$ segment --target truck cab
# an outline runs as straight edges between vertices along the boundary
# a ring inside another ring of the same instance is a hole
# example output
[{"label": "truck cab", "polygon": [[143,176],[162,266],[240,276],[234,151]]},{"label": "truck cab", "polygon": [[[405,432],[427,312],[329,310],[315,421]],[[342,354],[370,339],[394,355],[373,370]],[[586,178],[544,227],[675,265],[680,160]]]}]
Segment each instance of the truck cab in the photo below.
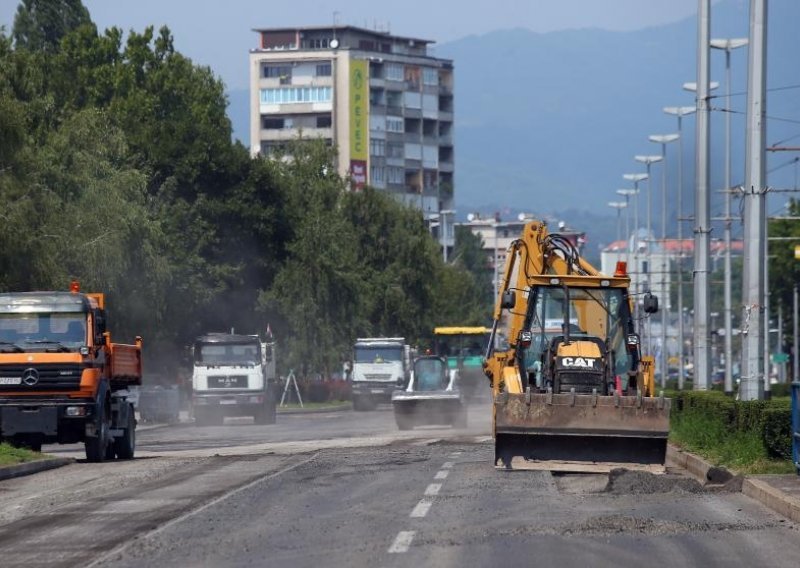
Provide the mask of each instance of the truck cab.
[{"label": "truck cab", "polygon": [[76,282],[70,292],[25,292],[0,294],[0,438],[39,451],[44,443],[84,443],[87,459],[94,462],[116,457],[128,459],[133,457],[135,446],[135,421],[133,405],[128,399],[129,387],[141,384],[141,338],[137,337],[135,345],[112,344],[107,328],[103,294],[82,294]]},{"label": "truck cab", "polygon": [[390,403],[394,389],[402,388],[408,383],[410,362],[410,347],[405,344],[404,338],[359,338],[354,345],[352,373],[352,390],[353,406],[355,410],[368,410],[373,408],[379,403]]},{"label": "truck cab", "polygon": [[247,335],[214,333],[199,337],[194,341],[193,360],[192,394],[195,423],[200,426],[223,423],[225,416],[253,416],[255,424],[274,424],[276,417],[276,372],[274,352],[274,343],[263,343],[257,335]]}]

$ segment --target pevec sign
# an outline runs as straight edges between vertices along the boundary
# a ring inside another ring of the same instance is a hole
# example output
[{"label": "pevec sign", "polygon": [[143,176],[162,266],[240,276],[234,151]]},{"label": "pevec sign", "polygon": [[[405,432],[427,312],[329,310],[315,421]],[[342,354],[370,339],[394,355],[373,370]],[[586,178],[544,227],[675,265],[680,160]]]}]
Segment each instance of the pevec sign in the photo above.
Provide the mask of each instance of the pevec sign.
[{"label": "pevec sign", "polygon": [[800,245],[795,245],[794,254],[796,260],[800,260]]}]

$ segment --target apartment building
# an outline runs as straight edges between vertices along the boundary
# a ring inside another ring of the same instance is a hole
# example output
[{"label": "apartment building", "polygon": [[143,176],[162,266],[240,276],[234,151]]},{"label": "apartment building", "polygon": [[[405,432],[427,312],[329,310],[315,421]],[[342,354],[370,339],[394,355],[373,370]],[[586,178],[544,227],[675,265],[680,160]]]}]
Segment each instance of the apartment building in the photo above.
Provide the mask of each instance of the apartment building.
[{"label": "apartment building", "polygon": [[[453,61],[434,57],[427,52],[431,41],[349,26],[323,26],[255,29],[259,36],[259,47],[250,51],[251,103],[250,137],[252,154],[269,154],[296,138],[319,138],[337,146],[339,174],[349,177],[355,191],[367,184],[390,193],[398,200],[421,209],[429,222],[444,219],[453,206],[454,147],[453,142]],[[445,247],[452,247],[452,230],[439,237]]]}]

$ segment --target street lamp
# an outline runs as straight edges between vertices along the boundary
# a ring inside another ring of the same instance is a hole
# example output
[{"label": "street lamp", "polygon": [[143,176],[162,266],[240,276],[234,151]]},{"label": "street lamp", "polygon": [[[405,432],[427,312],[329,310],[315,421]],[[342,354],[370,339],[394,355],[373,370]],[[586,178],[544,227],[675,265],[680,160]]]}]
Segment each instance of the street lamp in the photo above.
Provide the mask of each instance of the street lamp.
[{"label": "street lamp", "polygon": [[668,315],[668,304],[665,285],[666,281],[667,268],[666,263],[666,253],[667,191],[666,176],[667,172],[666,153],[666,145],[679,139],[681,137],[677,134],[665,134],[661,135],[649,135],[650,141],[661,145],[662,156],[663,160],[662,169],[662,185],[661,238],[662,247],[661,256],[660,291],[662,297],[661,328],[662,360],[661,358],[661,385],[663,389],[666,385],[667,368],[666,359],[666,345],[667,341],[666,328],[669,320]]},{"label": "street lamp", "polygon": [[678,389],[682,390],[684,386],[685,373],[683,357],[684,349],[684,332],[683,303],[683,277],[682,273],[684,245],[682,228],[683,216],[682,204],[683,186],[683,167],[682,120],[684,116],[690,115],[696,112],[696,107],[687,106],[663,107],[664,112],[677,117],[678,143],[678,188],[677,205],[679,254],[676,268],[678,292],[678,312],[681,316],[678,321],[678,332],[680,348],[679,359]]},{"label": "street lamp", "polygon": [[[696,92],[697,90],[697,82],[685,82],[682,86],[683,89],[687,91]],[[719,86],[719,82],[715,81],[711,81],[709,84],[709,90],[716,90]]]},{"label": "street lamp", "polygon": [[725,245],[724,268],[724,326],[725,330],[724,343],[725,372],[724,383],[724,391],[729,394],[733,394],[732,363],[732,303],[731,280],[732,276],[731,263],[731,229],[732,225],[731,214],[731,114],[730,110],[731,94],[731,51],[749,44],[747,38],[729,38],[727,39],[711,39],[710,44],[711,48],[725,51],[726,95],[725,129],[726,137],[725,162],[725,214],[724,237]]},{"label": "street lamp", "polygon": [[617,210],[617,233],[616,240],[619,241],[621,240],[621,215],[622,209],[627,208],[627,202],[619,202],[614,201],[606,203],[608,206]]},{"label": "street lamp", "polygon": [[638,190],[632,189],[616,189],[616,194],[621,195],[625,198],[626,214],[626,226],[625,230],[626,238],[626,261],[630,266],[630,251],[631,247],[630,244],[631,240],[630,225],[630,197],[638,194]]},{"label": "street lamp", "polygon": [[635,225],[633,246],[634,252],[634,268],[636,276],[636,280],[634,288],[634,294],[636,297],[636,314],[638,317],[639,309],[638,311],[639,297],[638,298],[641,275],[641,269],[638,258],[639,246],[638,199],[639,188],[637,184],[649,178],[648,174],[640,173],[630,173],[628,174],[623,174],[623,179],[634,182],[634,225]]},{"label": "street lamp", "polygon": [[[647,291],[651,291],[652,257],[652,244],[653,240],[652,223],[652,214],[651,165],[662,160],[662,156],[656,155],[636,155],[633,159],[646,165],[647,177],[647,199],[646,242],[645,240],[646,248],[645,254],[647,267]],[[652,353],[652,318],[648,317],[647,322],[647,339],[648,353]]]}]

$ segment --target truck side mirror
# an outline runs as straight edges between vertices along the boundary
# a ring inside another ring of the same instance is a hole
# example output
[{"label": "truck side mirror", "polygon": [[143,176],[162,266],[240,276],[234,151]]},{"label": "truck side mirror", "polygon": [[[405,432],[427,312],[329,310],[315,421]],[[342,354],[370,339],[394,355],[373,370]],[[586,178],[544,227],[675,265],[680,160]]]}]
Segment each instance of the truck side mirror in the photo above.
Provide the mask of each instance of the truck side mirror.
[{"label": "truck side mirror", "polygon": [[658,297],[648,292],[644,295],[643,302],[643,308],[646,313],[651,314],[659,312],[659,306]]},{"label": "truck side mirror", "polygon": [[502,293],[501,307],[504,309],[511,309],[515,307],[516,303],[516,296],[515,291],[511,290],[507,290]]}]

